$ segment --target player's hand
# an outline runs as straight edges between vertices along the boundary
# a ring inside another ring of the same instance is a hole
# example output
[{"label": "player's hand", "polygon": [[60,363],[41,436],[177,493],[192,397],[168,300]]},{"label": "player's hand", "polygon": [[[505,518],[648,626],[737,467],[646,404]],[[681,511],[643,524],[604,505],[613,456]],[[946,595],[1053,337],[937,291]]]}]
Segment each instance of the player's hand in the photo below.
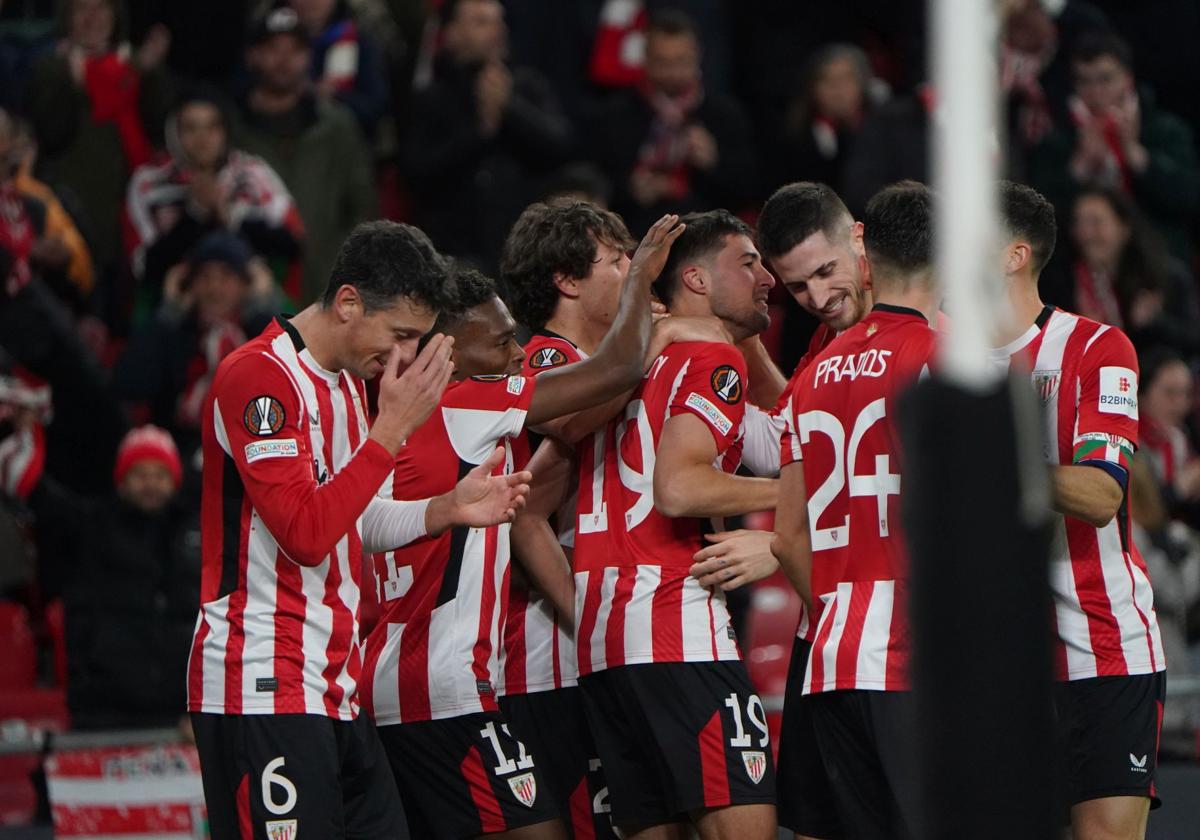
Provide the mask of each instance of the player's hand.
[{"label": "player's hand", "polygon": [[706,539],[714,543],[695,553],[693,558],[696,562],[688,572],[707,588],[718,588],[728,591],[767,577],[779,569],[779,562],[770,549],[774,535],[770,532],[740,529],[706,535]]},{"label": "player's hand", "polygon": [[678,215],[666,214],[653,224],[639,244],[632,258],[629,275],[637,282],[648,284],[656,280],[664,267],[672,245],[687,226],[680,223]]},{"label": "player's hand", "polygon": [[378,403],[379,413],[369,435],[395,455],[403,444],[404,440],[426,420],[437,405],[454,369],[452,360],[453,338],[438,334],[431,338],[406,371],[400,374],[401,352],[398,345],[393,347],[380,379]]},{"label": "player's hand", "polygon": [[505,460],[505,450],[498,446],[485,462],[471,470],[455,487],[451,494],[453,507],[450,516],[452,524],[474,527],[485,527],[513,521],[517,513],[526,503],[532,474],[526,470],[508,475],[491,475]]}]

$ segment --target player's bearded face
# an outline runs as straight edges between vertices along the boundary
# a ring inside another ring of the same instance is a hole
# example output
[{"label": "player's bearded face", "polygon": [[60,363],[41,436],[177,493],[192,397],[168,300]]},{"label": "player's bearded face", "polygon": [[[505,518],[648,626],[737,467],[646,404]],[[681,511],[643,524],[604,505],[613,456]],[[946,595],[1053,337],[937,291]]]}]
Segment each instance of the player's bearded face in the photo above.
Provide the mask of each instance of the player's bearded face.
[{"label": "player's bearded face", "polygon": [[801,307],[832,329],[839,331],[849,328],[865,316],[868,305],[860,256],[855,252],[848,234],[843,241],[831,241],[823,231],[817,231],[783,255],[772,260],[772,266],[779,278]]},{"label": "player's bearded face", "polygon": [[776,279],[766,270],[752,241],[744,235],[728,236],[724,247],[712,258],[709,296],[712,313],[737,329],[742,334],[739,338],[757,334],[770,327],[770,317],[767,299]]}]

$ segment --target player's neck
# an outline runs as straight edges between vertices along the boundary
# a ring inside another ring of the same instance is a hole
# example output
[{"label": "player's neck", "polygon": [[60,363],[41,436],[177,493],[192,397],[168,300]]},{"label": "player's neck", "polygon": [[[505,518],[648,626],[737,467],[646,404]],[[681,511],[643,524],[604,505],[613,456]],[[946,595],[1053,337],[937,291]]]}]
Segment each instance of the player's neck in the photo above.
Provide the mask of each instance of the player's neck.
[{"label": "player's neck", "polygon": [[608,326],[587,319],[580,310],[560,305],[553,316],[546,324],[544,329],[568,340],[586,354],[593,355],[606,334]]},{"label": "player's neck", "polygon": [[1012,319],[1003,319],[997,331],[994,343],[996,347],[1004,347],[1024,335],[1035,322],[1045,307],[1039,295],[1036,279],[1008,277],[1006,281],[1006,290]]},{"label": "player's neck", "polygon": [[316,363],[326,370],[336,373],[340,371],[342,366],[336,347],[337,341],[333,330],[332,313],[321,308],[319,304],[314,303],[289,320],[300,336],[305,347]]},{"label": "player's neck", "polygon": [[871,305],[880,304],[911,309],[920,312],[931,324],[935,323],[940,303],[940,295],[933,283],[917,281],[906,286],[893,288],[887,285],[880,284],[876,286]]}]

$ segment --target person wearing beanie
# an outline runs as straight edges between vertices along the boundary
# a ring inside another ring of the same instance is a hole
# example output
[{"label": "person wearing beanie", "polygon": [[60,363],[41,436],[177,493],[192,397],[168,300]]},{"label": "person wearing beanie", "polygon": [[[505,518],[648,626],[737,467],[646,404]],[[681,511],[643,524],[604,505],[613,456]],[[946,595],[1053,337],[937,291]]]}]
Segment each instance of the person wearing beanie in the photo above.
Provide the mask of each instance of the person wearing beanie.
[{"label": "person wearing beanie", "polygon": [[61,595],[64,606],[68,672],[67,701],[74,729],[135,728],[177,725],[184,709],[186,663],[199,595],[198,516],[179,500],[183,466],[175,443],[164,429],[149,424],[127,431],[116,451],[112,493],[94,498],[70,491],[49,472],[42,473],[25,499],[38,536],[39,562],[57,570],[46,597]]}]

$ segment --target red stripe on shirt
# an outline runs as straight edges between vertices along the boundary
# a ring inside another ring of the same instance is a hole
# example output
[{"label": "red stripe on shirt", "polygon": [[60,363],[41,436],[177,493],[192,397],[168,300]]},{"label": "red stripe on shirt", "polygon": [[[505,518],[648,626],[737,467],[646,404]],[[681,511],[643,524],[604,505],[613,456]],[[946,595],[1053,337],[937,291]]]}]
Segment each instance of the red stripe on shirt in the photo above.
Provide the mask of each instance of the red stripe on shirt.
[{"label": "red stripe on shirt", "polygon": [[840,689],[852,689],[856,687],[857,679],[857,665],[867,611],[873,596],[876,585],[876,581],[860,581],[852,583],[850,598],[843,629],[835,659],[835,688]]},{"label": "red stripe on shirt", "polygon": [[682,612],[683,578],[677,578],[669,581],[660,581],[653,594],[651,623],[654,661],[672,662],[683,661]]},{"label": "red stripe on shirt", "polygon": [[580,610],[579,623],[576,634],[576,638],[578,669],[580,674],[592,673],[592,636],[595,631],[596,620],[601,599],[602,570],[592,570],[587,576],[583,604]]},{"label": "red stripe on shirt", "polygon": [[[304,694],[303,671],[304,665],[303,628],[307,610],[307,599],[303,591],[302,573],[299,566],[278,549],[275,562],[276,584],[274,623],[275,656],[274,661],[274,674],[278,683],[274,713],[303,713],[307,712]],[[281,703],[281,696],[290,698]]]},{"label": "red stripe on shirt", "polygon": [[618,570],[611,607],[606,628],[605,647],[605,657],[608,668],[624,664],[625,658],[625,624],[626,612],[631,599],[636,581],[637,567],[622,567]]},{"label": "red stripe on shirt", "polygon": [[247,602],[248,547],[252,506],[247,494],[243,499],[239,527],[238,568],[238,587],[230,594],[227,621],[229,629],[225,653],[225,714],[241,714],[243,698],[242,683],[242,662],[245,643],[244,613]]}]

